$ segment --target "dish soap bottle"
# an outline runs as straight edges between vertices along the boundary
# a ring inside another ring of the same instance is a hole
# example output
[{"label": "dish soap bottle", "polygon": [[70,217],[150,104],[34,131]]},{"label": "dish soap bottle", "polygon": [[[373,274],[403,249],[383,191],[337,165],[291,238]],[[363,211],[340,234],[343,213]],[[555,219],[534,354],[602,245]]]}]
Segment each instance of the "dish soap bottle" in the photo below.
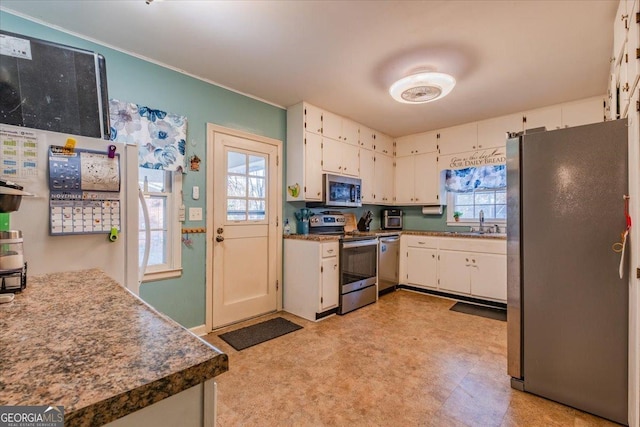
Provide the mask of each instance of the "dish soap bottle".
[{"label": "dish soap bottle", "polygon": [[284,230],[284,235],[290,235],[291,231],[291,230],[288,218],[287,220],[286,218],[285,223],[283,228]]}]

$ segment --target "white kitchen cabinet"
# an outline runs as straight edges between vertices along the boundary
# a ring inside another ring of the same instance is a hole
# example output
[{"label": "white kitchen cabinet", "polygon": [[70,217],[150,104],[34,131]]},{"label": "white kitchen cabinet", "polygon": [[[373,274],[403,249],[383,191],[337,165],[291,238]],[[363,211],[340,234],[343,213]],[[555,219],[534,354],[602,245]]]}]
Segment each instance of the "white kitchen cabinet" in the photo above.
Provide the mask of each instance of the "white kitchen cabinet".
[{"label": "white kitchen cabinet", "polygon": [[377,182],[375,179],[376,165],[376,153],[372,150],[360,148],[360,178],[362,182],[361,193],[362,203],[369,204],[374,204],[377,190],[376,186]]},{"label": "white kitchen cabinet", "polygon": [[439,268],[439,282],[438,286],[440,290],[465,294],[471,294],[470,268],[469,269],[470,258],[470,254],[465,252],[459,251],[444,250],[440,249],[439,254],[438,266]]},{"label": "white kitchen cabinet", "polygon": [[436,289],[437,287],[437,254],[438,240],[435,238],[416,236],[406,236],[406,250],[405,254],[406,272],[406,283],[412,285]]},{"label": "white kitchen cabinet", "polygon": [[477,142],[477,149],[482,149],[498,147],[505,148],[508,132],[521,132],[523,128],[522,114],[512,114],[478,122],[478,126],[477,131],[478,135]]},{"label": "white kitchen cabinet", "polygon": [[412,155],[438,151],[438,142],[436,130],[431,132],[427,132],[405,136],[396,139],[396,144],[395,151],[397,157],[411,156]]},{"label": "white kitchen cabinet", "polygon": [[300,104],[298,105],[302,105],[303,110],[304,130],[310,132],[321,135],[323,130],[323,111],[316,107],[306,103]]},{"label": "white kitchen cabinet", "polygon": [[378,152],[386,155],[393,156],[394,150],[394,140],[388,135],[376,132],[375,136],[375,140],[374,149]]},{"label": "white kitchen cabinet", "polygon": [[360,125],[359,142],[360,147],[372,150],[376,150],[376,145],[377,131],[363,125]]},{"label": "white kitchen cabinet", "polygon": [[604,109],[604,98],[601,96],[581,100],[561,105],[562,121],[563,127],[572,127],[604,121],[605,112]]},{"label": "white kitchen cabinet", "polygon": [[439,150],[441,155],[446,155],[470,151],[477,150],[478,132],[478,126],[477,122],[474,122],[448,128],[442,129],[438,131],[438,142]]},{"label": "white kitchen cabinet", "polygon": [[359,150],[358,146],[353,145],[333,139],[322,137],[322,168],[324,172],[353,176],[359,176]]},{"label": "white kitchen cabinet", "polygon": [[392,156],[379,153],[375,153],[374,189],[375,193],[374,197],[376,204],[391,204],[394,199],[394,184],[395,180],[394,173],[394,159]]},{"label": "white kitchen cabinet", "polygon": [[[322,194],[322,135],[321,137],[322,115],[321,110],[306,103],[300,103],[287,109],[287,156],[286,169],[287,201],[320,201]],[[305,129],[312,129],[313,132]]]},{"label": "white kitchen cabinet", "polygon": [[475,296],[497,300],[506,301],[507,297],[506,278],[506,255],[500,254],[470,253],[470,274],[471,294]]},{"label": "white kitchen cabinet", "polygon": [[561,105],[555,105],[553,106],[527,111],[523,113],[524,130],[544,127],[548,130],[554,130],[562,127],[562,120]]},{"label": "white kitchen cabinet", "polygon": [[337,115],[330,112],[324,111],[323,114],[323,136],[336,140],[354,145],[358,145],[359,137],[359,125],[351,120]]},{"label": "white kitchen cabinet", "polygon": [[337,308],[339,303],[339,265],[338,260],[339,246],[337,241],[326,242],[292,239],[284,239],[284,282],[283,286],[284,310],[308,320],[315,321]]},{"label": "white kitchen cabinet", "polygon": [[407,204],[405,205],[417,204],[421,205],[440,204],[440,187],[439,172],[437,163],[438,153],[435,152],[402,157],[396,157],[395,178],[395,201],[397,205]]}]

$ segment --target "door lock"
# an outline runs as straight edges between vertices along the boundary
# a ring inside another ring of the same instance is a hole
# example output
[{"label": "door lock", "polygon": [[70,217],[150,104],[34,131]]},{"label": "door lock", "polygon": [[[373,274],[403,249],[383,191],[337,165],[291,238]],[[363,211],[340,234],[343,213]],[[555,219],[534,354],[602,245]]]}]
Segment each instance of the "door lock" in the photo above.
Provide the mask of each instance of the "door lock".
[{"label": "door lock", "polygon": [[220,235],[218,235],[217,237],[216,235],[216,240],[217,242],[221,242],[224,241],[224,237]]},{"label": "door lock", "polygon": [[218,234],[222,234],[223,233],[223,229],[224,228],[220,227],[216,230]]}]

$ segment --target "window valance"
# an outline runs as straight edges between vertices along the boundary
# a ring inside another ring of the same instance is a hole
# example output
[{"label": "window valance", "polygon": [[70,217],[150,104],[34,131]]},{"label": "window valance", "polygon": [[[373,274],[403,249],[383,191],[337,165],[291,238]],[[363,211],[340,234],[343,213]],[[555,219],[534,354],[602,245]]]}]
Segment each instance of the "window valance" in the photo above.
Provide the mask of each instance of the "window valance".
[{"label": "window valance", "polygon": [[506,165],[497,165],[495,166],[486,166],[449,170],[446,171],[445,189],[448,191],[461,193],[484,189],[498,189],[506,187]]},{"label": "window valance", "polygon": [[111,123],[111,137],[113,141],[138,145],[138,158],[140,167],[182,172],[184,168],[187,127],[187,121],[186,117],[132,103],[111,99],[109,103],[109,111]]}]

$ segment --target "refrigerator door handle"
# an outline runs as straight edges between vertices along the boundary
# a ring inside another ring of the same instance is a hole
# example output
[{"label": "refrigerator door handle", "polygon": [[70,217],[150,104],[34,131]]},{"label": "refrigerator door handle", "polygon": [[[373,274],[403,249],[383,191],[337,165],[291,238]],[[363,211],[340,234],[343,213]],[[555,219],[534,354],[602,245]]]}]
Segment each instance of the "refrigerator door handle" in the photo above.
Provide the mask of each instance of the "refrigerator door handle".
[{"label": "refrigerator door handle", "polygon": [[142,283],[148,262],[149,255],[150,249],[150,231],[149,227],[150,223],[148,208],[144,195],[143,191],[138,186],[138,195],[142,209],[145,225],[145,244],[142,263],[139,267],[139,273],[138,282],[139,286]]}]

